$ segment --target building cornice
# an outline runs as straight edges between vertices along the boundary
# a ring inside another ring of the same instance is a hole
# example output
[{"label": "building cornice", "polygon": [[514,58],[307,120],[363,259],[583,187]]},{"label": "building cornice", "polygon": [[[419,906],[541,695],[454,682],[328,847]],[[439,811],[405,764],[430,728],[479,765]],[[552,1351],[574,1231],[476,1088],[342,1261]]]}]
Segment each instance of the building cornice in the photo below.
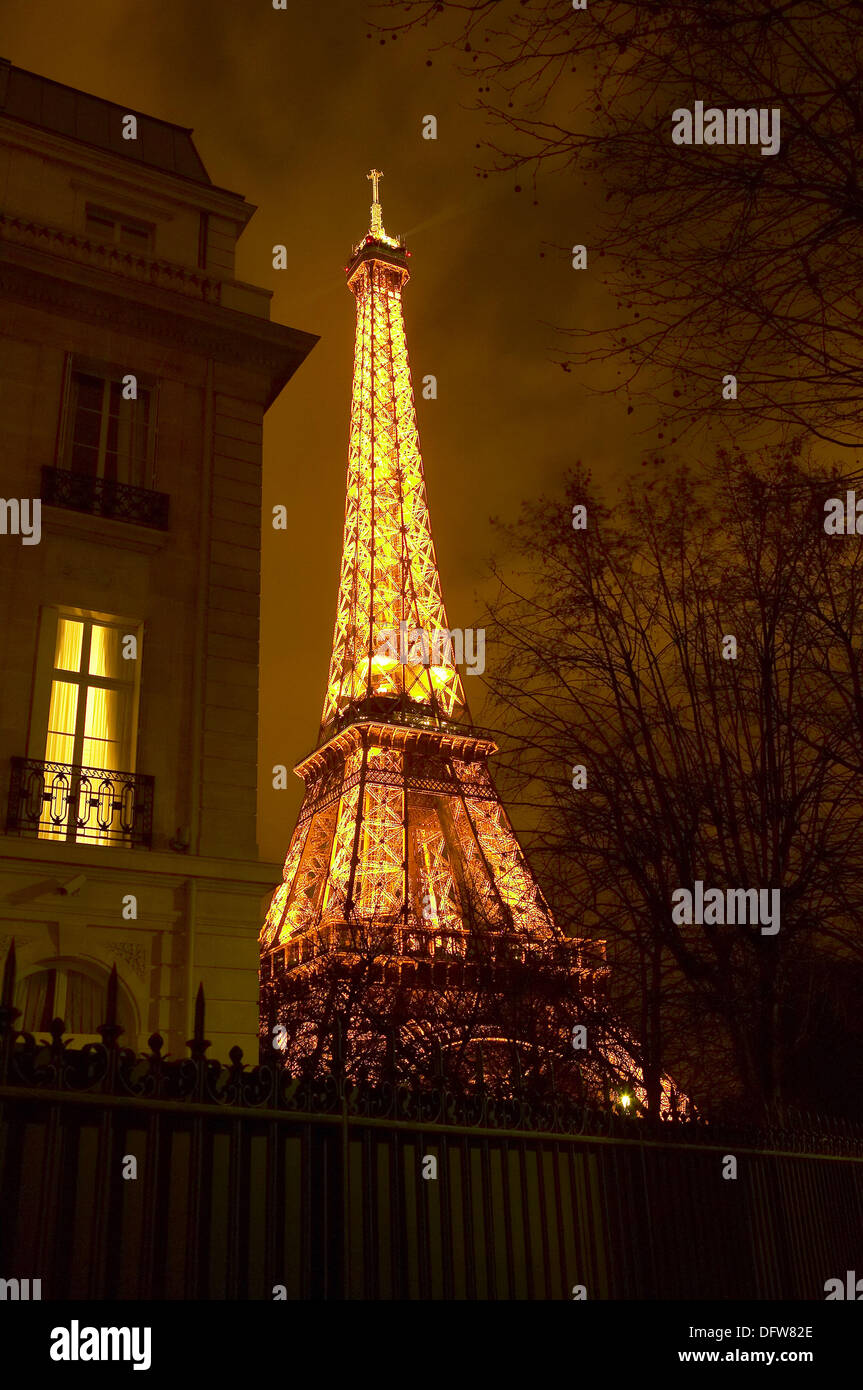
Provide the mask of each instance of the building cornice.
[{"label": "building cornice", "polygon": [[271,891],[282,877],[282,865],[263,861],[206,857],[155,850],[132,850],[117,846],[96,846],[83,843],[62,843],[0,834],[0,862],[7,871],[14,867],[32,869],[37,868],[49,878],[73,870],[83,871],[95,882],[113,882],[116,874],[120,874],[130,881],[144,877],[166,887],[176,886],[179,881],[194,879],[202,883],[229,884],[235,889],[245,888],[254,894]]},{"label": "building cornice", "polygon": [[126,520],[120,521],[86,512],[49,505],[43,502],[41,514],[43,532],[68,535],[85,540],[88,545],[101,544],[107,547],[146,554],[153,554],[166,547],[170,539],[170,532],[136,524]]},{"label": "building cornice", "polygon": [[0,295],[87,323],[106,327],[155,342],[197,352],[207,358],[252,369],[269,378],[263,397],[264,409],[269,406],[317,342],[319,336],[217,305],[202,303],[161,287],[106,272],[17,244],[0,241]]},{"label": "building cornice", "polygon": [[83,141],[41,128],[0,112],[0,142],[33,153],[73,174],[86,177],[103,176],[106,181],[127,186],[131,190],[171,201],[186,208],[191,205],[214,214],[234,219],[240,228],[244,227],[257,209],[241,194],[136,160],[124,160],[122,156]]}]

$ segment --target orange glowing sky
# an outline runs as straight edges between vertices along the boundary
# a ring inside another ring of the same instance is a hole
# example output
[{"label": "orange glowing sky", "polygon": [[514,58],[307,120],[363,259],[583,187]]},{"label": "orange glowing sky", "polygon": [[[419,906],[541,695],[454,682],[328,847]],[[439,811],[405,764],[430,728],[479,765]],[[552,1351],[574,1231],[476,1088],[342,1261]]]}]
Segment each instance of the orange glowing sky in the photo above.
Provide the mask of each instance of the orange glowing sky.
[{"label": "orange glowing sky", "polygon": [[[622,399],[591,397],[553,361],[556,324],[584,324],[597,314],[601,294],[590,274],[576,274],[562,248],[586,239],[589,196],[577,182],[563,178],[517,195],[512,175],[477,178],[485,120],[473,107],[474,92],[447,52],[427,63],[429,38],[420,34],[379,43],[361,5],[343,0],[274,11],[267,0],[185,0],[149,7],[108,0],[5,0],[2,54],[18,66],[194,129],[196,144],[214,183],[243,193],[259,209],[239,244],[237,277],[273,289],[272,318],[319,335],[322,339],[266,418],[264,455],[264,519],[280,501],[288,505],[288,531],[263,530],[259,851],[264,859],[282,861],[302,790],[272,791],[269,771],[277,762],[291,766],[311,750],[317,735],[330,651],[338,579],[352,364],[354,302],[342,273],[349,248],[367,229],[369,195],[365,174],[373,164],[385,172],[381,193],[386,227],[408,238],[414,278],[405,291],[405,316],[415,384],[428,372],[438,379],[438,400],[417,402],[434,536],[450,623],[466,628],[479,616],[485,559],[495,547],[489,515],[513,516],[521,499],[549,489],[579,456],[611,483],[643,455],[645,439],[634,434]],[[293,248],[289,269],[275,272],[270,248],[281,241]],[[438,117],[438,140],[420,138],[425,114]],[[476,717],[483,702],[467,680],[467,696]]]}]

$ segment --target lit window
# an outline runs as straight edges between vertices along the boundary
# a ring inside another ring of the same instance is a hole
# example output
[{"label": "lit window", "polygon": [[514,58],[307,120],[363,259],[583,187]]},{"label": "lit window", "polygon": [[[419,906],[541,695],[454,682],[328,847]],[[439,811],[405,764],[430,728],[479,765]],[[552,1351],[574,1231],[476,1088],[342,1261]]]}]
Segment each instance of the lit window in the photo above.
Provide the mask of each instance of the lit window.
[{"label": "lit window", "polygon": [[[134,772],[137,708],[137,674],[140,668],[140,632],[129,624],[61,614],[58,619],[52,673],[44,762],[74,769],[93,769],[105,772]],[[81,811],[70,794],[71,779],[62,775],[51,783],[57,793],[47,800],[39,833],[41,838],[60,839],[78,838],[76,827]],[[92,780],[104,785],[104,797],[110,800],[120,794],[111,788],[111,778]],[[122,653],[130,637],[135,637],[136,658],[127,660]],[[91,829],[86,836],[89,841],[116,840],[116,834],[93,834]]]}]

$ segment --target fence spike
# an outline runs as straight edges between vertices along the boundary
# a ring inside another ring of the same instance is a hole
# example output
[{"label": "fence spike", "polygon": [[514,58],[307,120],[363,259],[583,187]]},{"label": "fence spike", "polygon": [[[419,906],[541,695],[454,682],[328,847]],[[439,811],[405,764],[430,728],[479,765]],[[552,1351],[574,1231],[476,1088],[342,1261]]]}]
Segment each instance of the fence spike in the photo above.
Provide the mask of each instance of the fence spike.
[{"label": "fence spike", "polygon": [[0,990],[0,1081],[5,1083],[8,1077],[12,1054],[17,1036],[15,1022],[21,1011],[14,1006],[14,997],[16,966],[15,943],[12,937],[4,968],[2,986]]},{"label": "fence spike", "polygon": [[12,1008],[14,1001],[14,994],[16,971],[16,963],[15,940],[13,936],[8,950],[4,967],[2,987],[0,991],[0,1004],[5,1008]]},{"label": "fence spike", "polygon": [[204,1035],[205,999],[203,985],[201,981],[196,996],[195,1004],[194,1027],[194,1034],[196,1041],[202,1041]]},{"label": "fence spike", "polygon": [[112,966],[107,989],[107,1003],[106,1022],[110,1025],[115,1025],[117,1021],[118,989],[118,977],[116,961]]},{"label": "fence spike", "polygon": [[198,1060],[204,1059],[206,1051],[211,1044],[204,1036],[205,1002],[203,983],[200,983],[196,996],[195,1005],[193,1037],[187,1041],[187,1046],[191,1052],[193,1059]]},{"label": "fence spike", "polygon": [[106,1020],[97,1030],[102,1038],[103,1045],[109,1048],[116,1046],[117,1040],[124,1030],[118,1023],[117,1019],[118,1005],[118,977],[116,963],[113,963],[107,987]]}]

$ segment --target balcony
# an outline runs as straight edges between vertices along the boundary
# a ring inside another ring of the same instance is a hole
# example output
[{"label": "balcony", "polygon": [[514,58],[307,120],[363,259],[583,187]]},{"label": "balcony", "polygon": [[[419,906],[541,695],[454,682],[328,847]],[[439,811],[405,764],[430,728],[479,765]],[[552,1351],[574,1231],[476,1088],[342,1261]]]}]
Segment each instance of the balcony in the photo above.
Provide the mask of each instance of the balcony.
[{"label": "balcony", "polygon": [[153,776],[15,757],[11,761],[12,768],[6,828],[7,833],[56,841],[150,848],[152,843],[154,780]]},{"label": "balcony", "polygon": [[168,531],[169,499],[167,494],[43,465],[42,472],[42,500],[43,504],[127,522],[161,531]]}]

